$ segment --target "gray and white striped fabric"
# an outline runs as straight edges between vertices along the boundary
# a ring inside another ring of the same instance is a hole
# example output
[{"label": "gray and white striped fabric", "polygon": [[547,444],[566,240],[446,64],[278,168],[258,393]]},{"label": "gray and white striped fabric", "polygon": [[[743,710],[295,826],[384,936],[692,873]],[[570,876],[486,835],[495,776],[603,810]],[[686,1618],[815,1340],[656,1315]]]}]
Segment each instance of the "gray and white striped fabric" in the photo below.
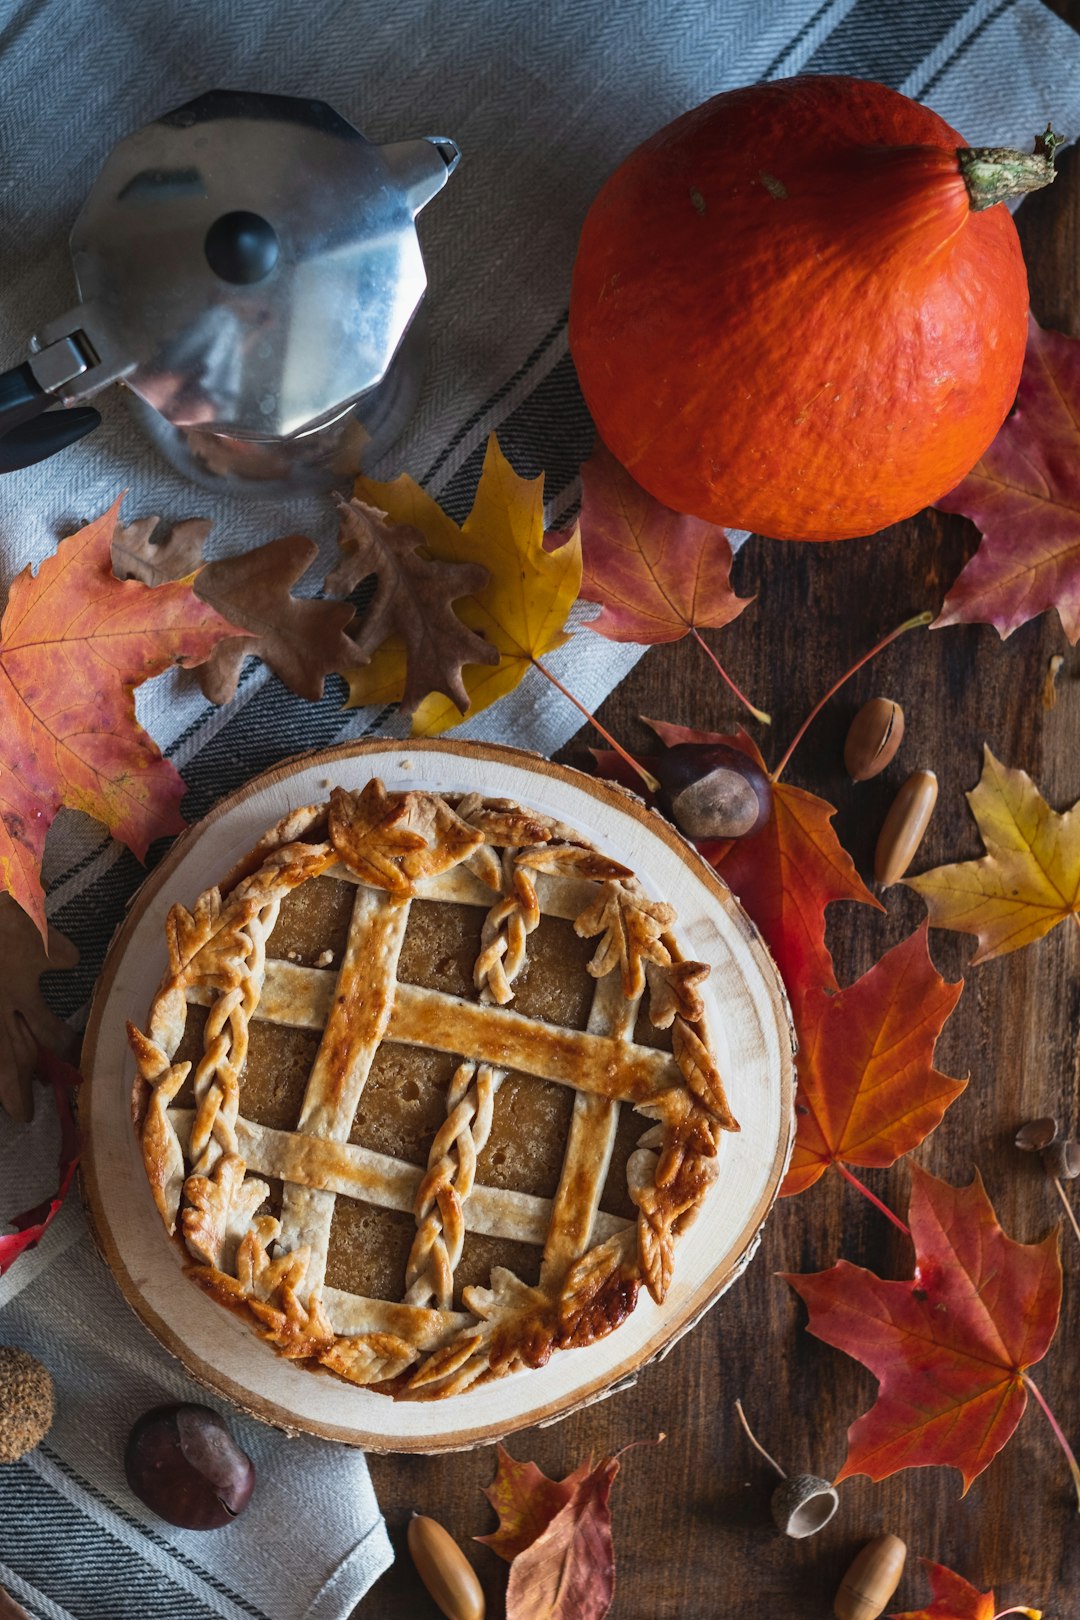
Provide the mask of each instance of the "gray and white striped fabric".
[{"label": "gray and white striped fabric", "polygon": [[[588,202],[612,166],[652,129],[721,88],[804,71],[877,78],[933,105],[974,143],[1026,145],[1050,117],[1066,135],[1080,130],[1080,39],[1035,0],[557,0],[538,5],[501,0],[125,0],[0,0],[0,367],[21,360],[28,334],[75,299],[64,243],[69,225],[111,144],[153,116],[217,84],[323,97],[377,141],[447,132],[463,147],[463,165],[420,222],[431,283],[432,353],[427,391],[412,427],[378,473],[409,469],[459,520],[469,508],[487,435],[494,428],[521,473],[546,472],[550,519],[570,509],[592,434],[567,351],[565,310],[576,236]],[[53,1370],[60,1400],[53,1434],[28,1460],[0,1469],[0,1581],[40,1620],[299,1620],[341,1620],[392,1556],[361,1456],[311,1440],[289,1440],[236,1418],[236,1429],[260,1465],[260,1487],[248,1516],[218,1536],[185,1535],[150,1518],[125,1488],[119,1458],[129,1421],[151,1403],[201,1395],[120,1303],[74,1204],[0,1284],[0,1338],[32,1348]],[[333,522],[326,507],[302,500],[277,508],[209,497],[183,483],[145,446],[118,400],[105,399],[103,429],[58,459],[0,481],[0,584],[51,552],[58,536],[129,490],[124,515],[213,516],[212,556],[299,529],[319,540],[321,555],[307,588],[314,591],[333,550]],[[163,677],[138,695],[139,716],[186,777],[188,819],[285,754],[361,735],[402,735],[394,713],[341,711],[342,684],[333,679],[322,703],[304,704],[250,660],[236,699],[220,710],[204,704],[190,676]],[[51,833],[46,862],[50,917],[81,949],[81,967],[47,985],[57,1011],[80,1020],[110,936],[142,874],[137,862],[84,816],[63,814]],[[551,752],[578,728],[578,713],[538,677],[458,732]],[[0,1115],[0,1219],[47,1191],[57,1139],[46,1113],[21,1132]],[[583,633],[551,663],[595,707],[642,653]]]}]

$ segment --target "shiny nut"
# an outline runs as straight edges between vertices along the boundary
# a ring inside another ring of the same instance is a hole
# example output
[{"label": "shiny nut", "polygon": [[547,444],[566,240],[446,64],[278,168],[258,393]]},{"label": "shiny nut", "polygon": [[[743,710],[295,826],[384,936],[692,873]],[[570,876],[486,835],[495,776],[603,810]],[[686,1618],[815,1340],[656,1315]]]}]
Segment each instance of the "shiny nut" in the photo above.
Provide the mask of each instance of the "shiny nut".
[{"label": "shiny nut", "polygon": [[870,700],[859,710],[852,722],[844,745],[844,763],[849,774],[856,782],[867,780],[884,770],[896,755],[904,735],[904,714],[900,706],[892,700],[880,697]]},{"label": "shiny nut", "polygon": [[1017,1132],[1015,1138],[1015,1146],[1023,1151],[1031,1152],[1040,1151],[1048,1147],[1058,1139],[1058,1120],[1051,1116],[1044,1116],[1025,1123]]},{"label": "shiny nut", "polygon": [[886,1534],[877,1537],[861,1549],[843,1578],[834,1603],[835,1620],[878,1620],[899,1584],[907,1554],[906,1544],[894,1535]]},{"label": "shiny nut", "polygon": [[426,1516],[414,1515],[407,1529],[407,1544],[416,1569],[433,1600],[449,1620],[484,1620],[485,1602],[479,1580],[462,1550],[441,1524]]},{"label": "shiny nut", "polygon": [[874,865],[875,878],[882,887],[888,887],[903,877],[915,855],[931,818],[938,794],[938,783],[935,773],[928,771],[916,771],[910,775],[900,789],[888,811],[877,842]]}]

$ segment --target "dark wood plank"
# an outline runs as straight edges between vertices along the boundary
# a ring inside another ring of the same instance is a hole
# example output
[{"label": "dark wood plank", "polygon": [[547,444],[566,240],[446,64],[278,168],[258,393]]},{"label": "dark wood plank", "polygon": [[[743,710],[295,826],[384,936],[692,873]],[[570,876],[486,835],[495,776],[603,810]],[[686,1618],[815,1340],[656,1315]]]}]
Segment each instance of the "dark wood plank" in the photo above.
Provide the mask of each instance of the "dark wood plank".
[{"label": "dark wood plank", "polygon": [[[1032,1405],[1010,1445],[962,1500],[958,1475],[941,1470],[909,1471],[877,1486],[858,1479],[841,1487],[841,1511],[823,1534],[801,1545],[778,1536],[769,1520],[770,1473],[742,1439],[731,1404],[740,1395],[763,1441],[789,1470],[834,1474],[844,1458],[846,1426],[874,1399],[872,1376],[803,1332],[805,1312],[774,1272],[820,1269],[842,1254],[889,1276],[911,1274],[907,1241],[833,1174],[803,1197],[777,1206],[751,1270],[664,1362],[643,1372],[636,1388],[552,1428],[515,1436],[511,1450],[555,1475],[567,1472],[588,1452],[603,1453],[666,1430],[667,1444],[628,1455],[613,1498],[619,1578],[612,1620],[759,1615],[781,1620],[827,1615],[843,1569],[863,1541],[886,1528],[998,1594],[1000,1606],[1028,1601],[1059,1617],[1073,1614],[1080,1581],[1080,1540],[1064,1461],[1041,1414]],[[928,766],[939,774],[942,796],[918,863],[921,868],[980,853],[963,795],[979,777],[982,744],[1031,773],[1057,809],[1080,797],[1080,663],[1053,616],[1044,616],[1002,643],[990,627],[958,628],[906,637],[853,680],[818,721],[790,765],[789,778],[837,804],[839,834],[865,873],[890,795],[909,770]],[[1013,1131],[1026,1118],[1051,1112],[1077,1130],[1080,937],[1065,926],[1036,946],[976,969],[938,1049],[940,1067],[972,1083],[917,1159],[937,1174],[965,1183],[978,1163],[1006,1230],[1025,1241],[1041,1237],[1062,1213],[1037,1164],[1012,1148]],[[936,606],[978,537],[962,519],[926,513],[872,540],[817,547],[751,540],[736,562],[737,587],[759,602],[713,642],[737,682],[776,717],[765,751],[775,758],[815,699],[872,642],[910,612]],[[411,1509],[436,1516],[465,1545],[493,1523],[479,1489],[494,1473],[494,1450],[443,1458],[371,1458],[374,1483],[403,1556],[357,1610],[357,1620],[436,1617],[404,1552],[403,1529]],[[639,712],[722,730],[740,717],[696,647],[686,642],[651,651],[602,707],[601,720],[632,748],[649,746]],[[1079,335],[1077,235],[1080,228],[1080,163],[1066,153],[1056,187],[1028,201],[1019,217],[1036,312],[1044,322]],[[923,904],[907,890],[892,890],[885,916],[851,905],[832,907],[829,939],[845,983],[921,921]],[[882,779],[854,788],[841,770],[842,739],[858,704],[878,692],[902,702],[909,726],[901,752]],[[1080,1316],[1079,1248],[1066,1232],[1066,1294],[1061,1329],[1037,1379],[1074,1441],[1080,1443],[1080,1398],[1075,1373]],[[936,931],[932,955],[949,978],[964,972],[973,942]],[[499,1620],[506,1568],[483,1547],[469,1549]],[[905,1207],[908,1174],[904,1164],[865,1177],[893,1207]],[[913,1557],[893,1607],[916,1607],[926,1593]],[[1048,660],[1064,654],[1054,709],[1040,702]],[[564,754],[575,759],[593,737],[585,729]]]}]

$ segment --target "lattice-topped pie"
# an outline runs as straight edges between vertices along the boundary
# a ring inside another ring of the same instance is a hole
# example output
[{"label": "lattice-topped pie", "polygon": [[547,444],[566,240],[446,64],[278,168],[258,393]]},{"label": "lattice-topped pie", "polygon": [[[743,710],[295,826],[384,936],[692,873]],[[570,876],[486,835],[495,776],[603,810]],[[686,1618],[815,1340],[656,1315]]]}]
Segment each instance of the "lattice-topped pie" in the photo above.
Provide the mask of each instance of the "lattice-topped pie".
[{"label": "lattice-topped pie", "polygon": [[634,1307],[642,1282],[659,1302],[672,1281],[675,1238],[693,1218],[714,1175],[721,1132],[735,1129],[705,1023],[699,986],[709,969],[680,955],[673,906],[649,898],[633,874],[563,824],[504,800],[386,791],[378,779],[285,817],[225,880],[167,918],[168,966],[143,1031],[128,1025],[138,1068],[134,1114],[155,1199],[166,1226],[184,1247],[189,1274],[218,1300],[241,1311],[281,1354],[403,1398],[457,1394],[479,1381],[545,1363],[554,1349],[585,1345],[616,1328]]}]

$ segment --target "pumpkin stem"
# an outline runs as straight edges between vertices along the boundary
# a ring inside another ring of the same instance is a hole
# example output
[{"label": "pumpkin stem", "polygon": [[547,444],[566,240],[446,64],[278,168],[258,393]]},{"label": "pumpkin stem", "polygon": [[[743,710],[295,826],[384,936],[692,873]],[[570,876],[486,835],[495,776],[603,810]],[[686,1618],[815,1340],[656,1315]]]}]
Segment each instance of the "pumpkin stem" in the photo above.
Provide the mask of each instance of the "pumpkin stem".
[{"label": "pumpkin stem", "polygon": [[980,211],[1006,200],[1046,186],[1055,179],[1055,151],[1065,142],[1048,124],[1045,134],[1035,137],[1034,150],[1031,154],[1008,148],[960,148],[957,153],[960,170],[968,192],[972,211]]}]

